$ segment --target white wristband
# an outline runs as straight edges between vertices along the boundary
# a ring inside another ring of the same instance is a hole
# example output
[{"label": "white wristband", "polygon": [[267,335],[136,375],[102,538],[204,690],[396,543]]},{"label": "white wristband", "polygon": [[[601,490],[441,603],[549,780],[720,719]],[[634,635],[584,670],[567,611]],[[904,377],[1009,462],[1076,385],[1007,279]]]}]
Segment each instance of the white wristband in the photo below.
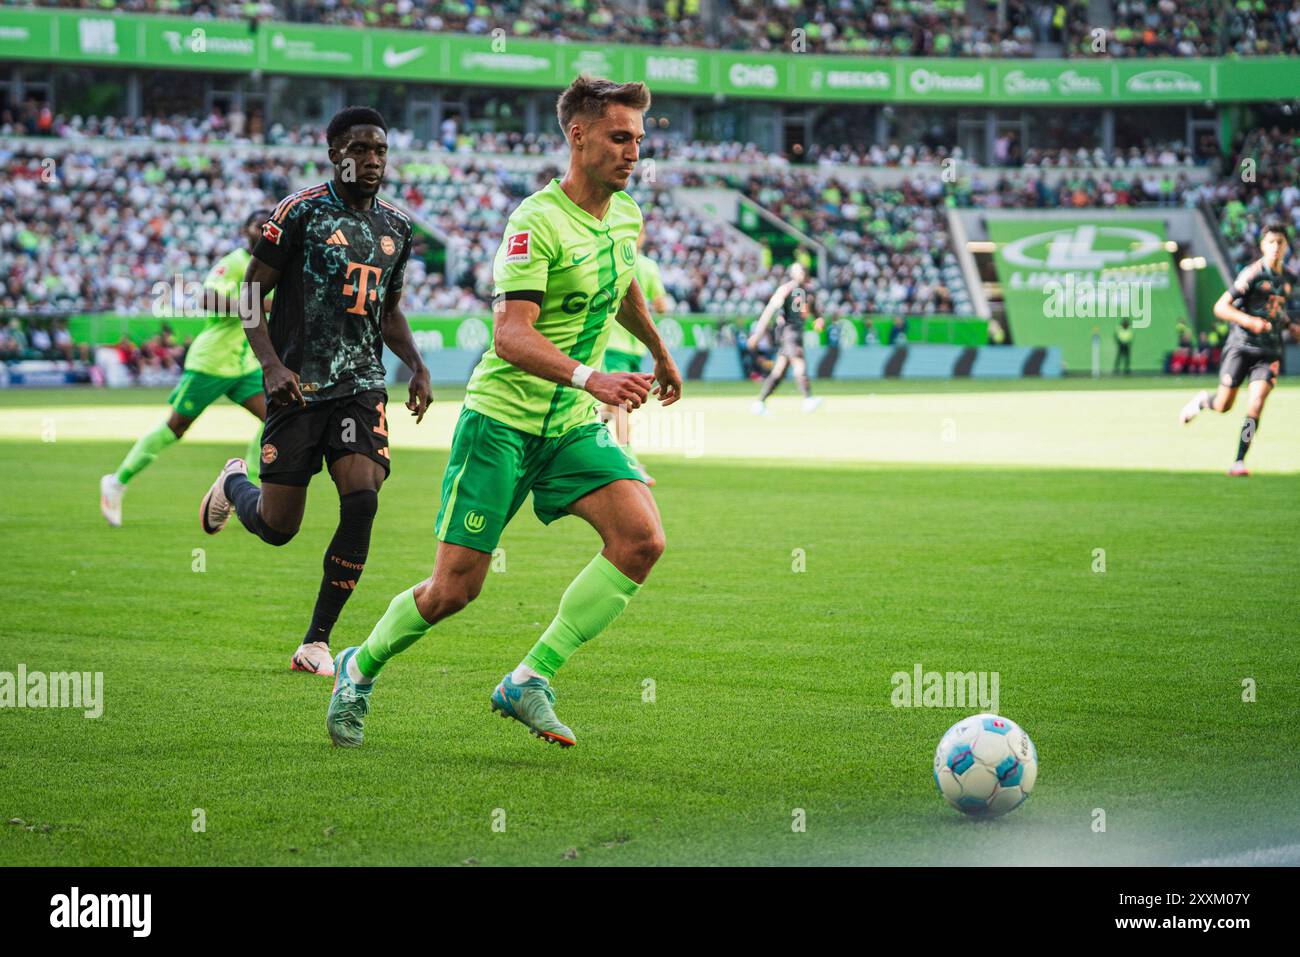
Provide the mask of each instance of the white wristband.
[{"label": "white wristband", "polygon": [[581,389],[585,389],[588,380],[595,370],[591,367],[583,364],[579,364],[572,373],[571,382],[574,388]]}]

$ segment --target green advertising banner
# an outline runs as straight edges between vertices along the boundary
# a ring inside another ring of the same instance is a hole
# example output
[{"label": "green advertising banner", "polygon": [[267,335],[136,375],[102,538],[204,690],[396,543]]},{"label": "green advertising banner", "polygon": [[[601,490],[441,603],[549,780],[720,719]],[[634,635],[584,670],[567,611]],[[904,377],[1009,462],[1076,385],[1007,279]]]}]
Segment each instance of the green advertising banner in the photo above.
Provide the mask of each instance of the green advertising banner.
[{"label": "green advertising banner", "polygon": [[992,91],[995,96],[1025,103],[1059,104],[1063,102],[1088,102],[1108,97],[1113,89],[1114,73],[1112,64],[1107,62],[1069,61],[1017,61],[994,64]]},{"label": "green advertising banner", "polygon": [[990,219],[988,225],[1013,344],[1025,346],[1060,346],[1067,370],[1077,372],[1091,369],[1094,333],[1100,337],[1102,370],[1112,369],[1116,349],[1115,332],[1126,318],[1133,328],[1132,368],[1147,371],[1163,369],[1164,356],[1176,346],[1176,325],[1187,320],[1187,310],[1173,258],[1165,246],[1164,223],[1158,219],[1098,219],[1083,215],[1044,219]]},{"label": "green advertising banner", "polygon": [[758,98],[777,100],[1013,105],[1242,102],[1279,98],[1300,87],[1300,56],[1217,59],[1155,59],[983,60],[830,56],[551,42],[528,39],[305,25],[291,23],[202,20],[81,10],[19,9],[0,7],[0,60],[93,63],[127,67],[292,74],[555,89],[583,71],[621,80],[642,79],[657,93]]}]

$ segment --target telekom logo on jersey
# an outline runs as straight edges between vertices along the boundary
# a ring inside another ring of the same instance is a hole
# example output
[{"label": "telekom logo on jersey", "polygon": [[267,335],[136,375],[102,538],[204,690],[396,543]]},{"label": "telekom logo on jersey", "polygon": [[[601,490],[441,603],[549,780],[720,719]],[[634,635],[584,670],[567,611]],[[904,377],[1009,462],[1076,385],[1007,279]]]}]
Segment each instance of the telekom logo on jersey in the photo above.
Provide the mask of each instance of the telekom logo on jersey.
[{"label": "telekom logo on jersey", "polygon": [[359,278],[355,284],[349,282],[344,284],[342,290],[344,296],[357,296],[353,306],[346,311],[350,314],[365,315],[366,311],[365,305],[367,301],[373,302],[376,298],[377,292],[371,285],[372,281],[376,283],[381,273],[381,267],[349,261],[346,276],[350,280],[354,272],[360,272]]}]

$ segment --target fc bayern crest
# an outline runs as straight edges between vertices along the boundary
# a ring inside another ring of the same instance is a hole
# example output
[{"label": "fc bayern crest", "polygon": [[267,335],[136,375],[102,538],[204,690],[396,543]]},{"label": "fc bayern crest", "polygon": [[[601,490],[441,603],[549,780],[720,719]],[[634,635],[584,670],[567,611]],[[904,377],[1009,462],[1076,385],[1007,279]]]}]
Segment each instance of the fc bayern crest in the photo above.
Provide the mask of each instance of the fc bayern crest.
[{"label": "fc bayern crest", "polygon": [[380,240],[380,247],[383,253],[390,256],[394,254],[396,249],[395,243],[392,237],[388,235],[384,235]]}]

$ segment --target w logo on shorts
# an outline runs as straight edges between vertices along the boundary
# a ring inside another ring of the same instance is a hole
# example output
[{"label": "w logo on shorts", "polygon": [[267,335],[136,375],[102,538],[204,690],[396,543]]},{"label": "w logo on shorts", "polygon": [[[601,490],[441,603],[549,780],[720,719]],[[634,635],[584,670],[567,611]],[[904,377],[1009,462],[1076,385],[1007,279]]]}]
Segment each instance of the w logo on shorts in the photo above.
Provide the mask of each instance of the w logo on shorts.
[{"label": "w logo on shorts", "polygon": [[471,533],[478,533],[482,531],[486,524],[486,518],[482,513],[472,509],[465,517],[464,521],[464,525],[467,531]]}]

